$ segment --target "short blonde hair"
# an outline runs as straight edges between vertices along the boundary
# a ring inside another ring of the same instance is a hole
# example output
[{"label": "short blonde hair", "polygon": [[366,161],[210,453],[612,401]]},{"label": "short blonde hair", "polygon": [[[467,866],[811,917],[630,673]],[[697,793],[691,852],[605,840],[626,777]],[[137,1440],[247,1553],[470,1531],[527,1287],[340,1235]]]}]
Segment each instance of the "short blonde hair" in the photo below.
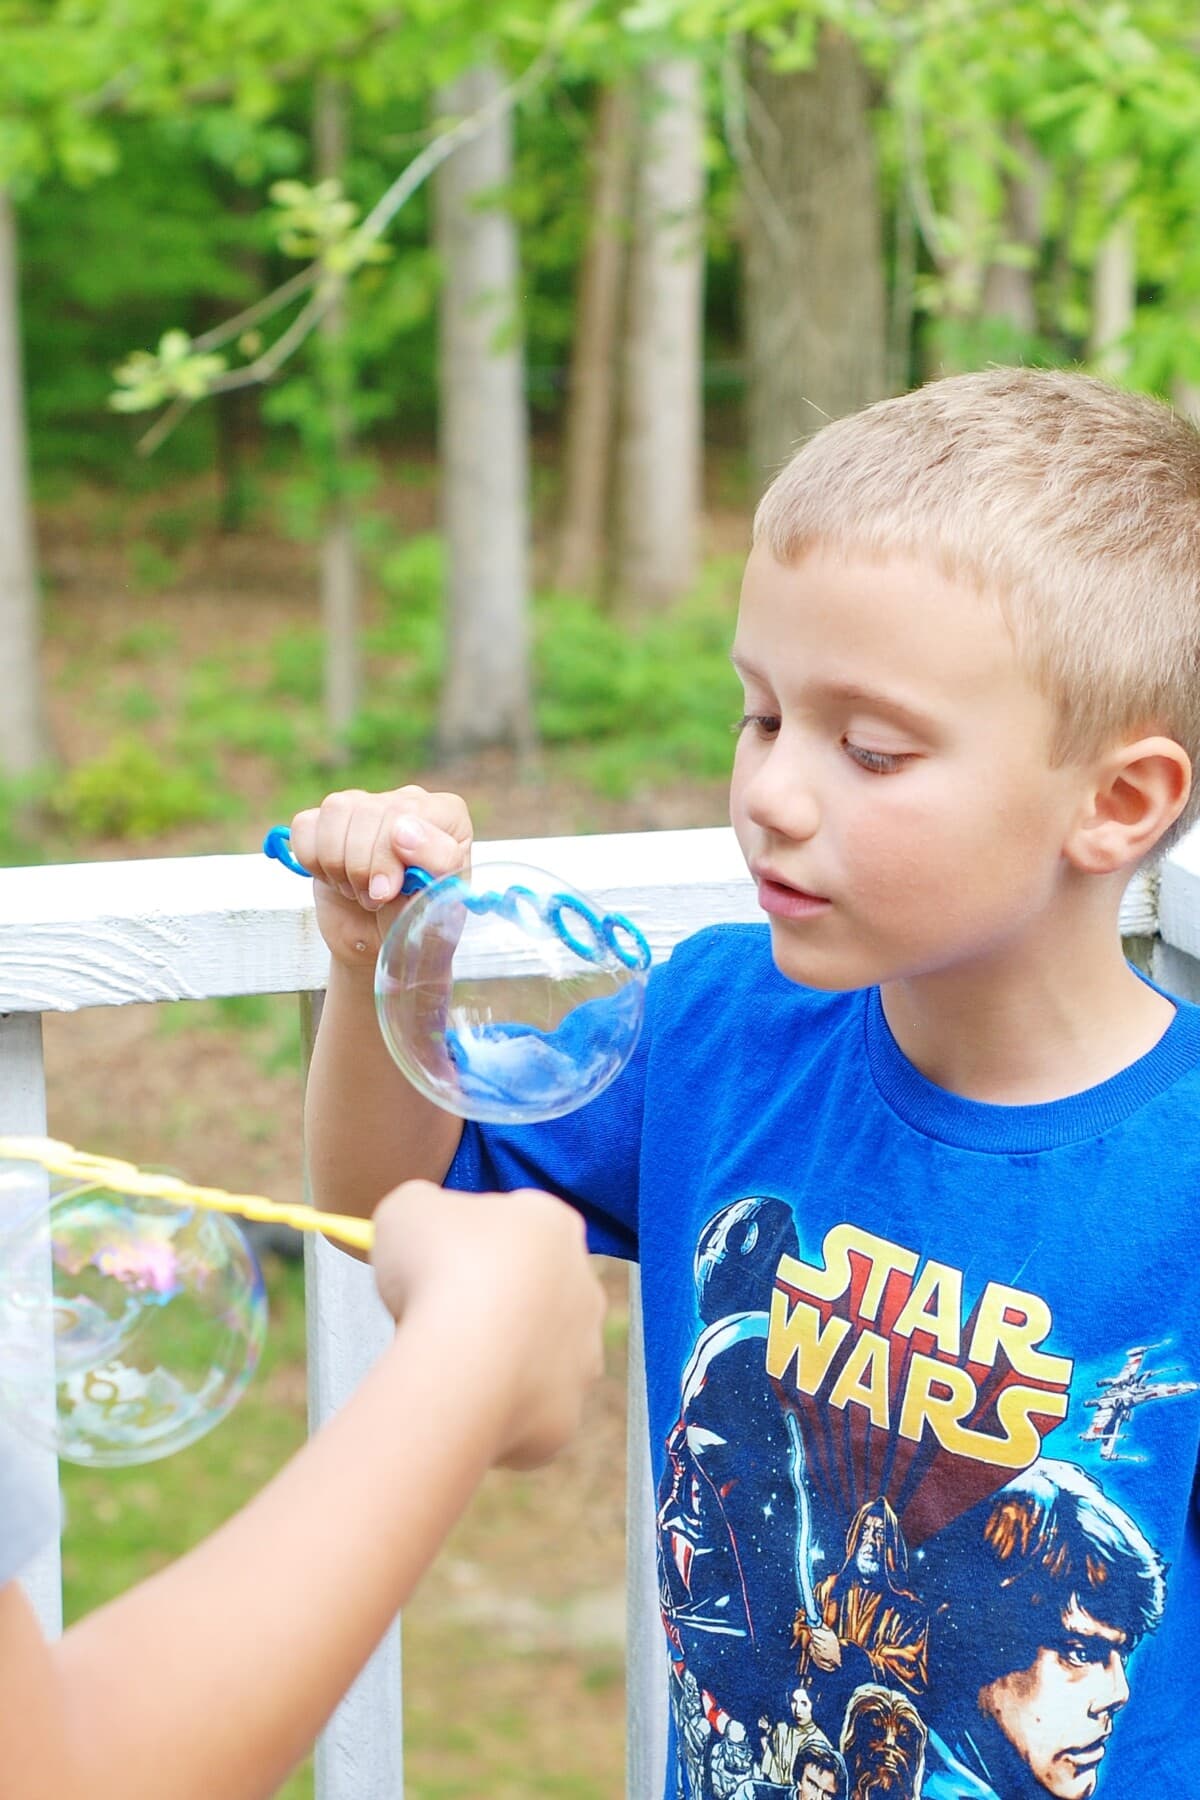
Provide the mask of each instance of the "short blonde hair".
[{"label": "short blonde hair", "polygon": [[[1200,433],[1163,404],[1072,371],[999,368],[940,380],[829,424],[805,444],[774,480],[757,509],[753,533],[780,562],[791,563],[814,547],[874,559],[900,556],[931,563],[949,578],[995,596],[1009,625],[1023,666],[1060,715],[1055,760],[1087,756],[1130,734],[1157,731],[1177,741],[1200,768]],[[1200,778],[1184,812],[1158,847],[1175,839],[1200,812]]]}]

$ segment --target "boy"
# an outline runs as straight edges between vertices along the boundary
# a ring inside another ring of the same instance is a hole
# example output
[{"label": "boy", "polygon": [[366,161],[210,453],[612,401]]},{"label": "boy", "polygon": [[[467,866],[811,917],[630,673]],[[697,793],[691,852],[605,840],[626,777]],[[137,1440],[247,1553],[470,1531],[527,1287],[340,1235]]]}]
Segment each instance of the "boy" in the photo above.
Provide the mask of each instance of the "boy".
[{"label": "boy", "polygon": [[[1173,1001],[1125,964],[1116,921],[1128,876],[1192,820],[1191,764],[1200,752],[1200,439],[1163,407],[1074,374],[1001,369],[947,380],[827,426],[782,471],[758,509],[732,655],[744,693],[730,810],[768,925],[701,932],[654,974],[638,1055],[605,1095],[567,1120],[523,1130],[462,1128],[408,1092],[389,1065],[371,1018],[370,965],[407,860],[442,874],[465,860],[471,828],[461,801],[419,792],[335,796],[292,826],[295,853],[321,877],[316,902],[335,962],[310,1093],[310,1153],[322,1203],[349,1211],[399,1171],[481,1188],[537,1181],[584,1211],[594,1247],[641,1258],[662,1614],[672,1665],[671,1795],[712,1800],[716,1719],[750,1726],[802,1682],[818,1729],[840,1751],[855,1739],[855,1795],[899,1793],[914,1778],[887,1729],[868,1750],[858,1724],[881,1689],[924,1740],[920,1779],[925,1800],[1141,1800],[1148,1787],[1193,1791],[1187,1682],[1200,1622],[1200,1545],[1192,1496],[1200,1441],[1200,1268],[1187,1253],[1200,1169],[1200,1009]],[[1121,1443],[1095,1424],[1129,1365],[1146,1357],[1176,1371],[1163,1406],[1133,1412]],[[1096,1489],[1094,1536],[1065,1593],[1051,1581],[1068,1559],[1064,1494]],[[1012,1643],[998,1592],[1019,1579],[1042,1628]],[[1049,1495],[1036,1557],[1024,1546],[1030,1489]],[[961,1645],[976,1638],[979,1680],[963,1699]],[[1145,1591],[1138,1606],[1124,1590],[1133,1565]]]},{"label": "boy", "polygon": [[577,1424],[583,1386],[599,1371],[602,1294],[587,1265],[579,1222],[561,1203],[544,1194],[467,1196],[412,1183],[387,1198],[378,1211],[374,1262],[379,1292],[399,1322],[394,1342],[345,1407],[244,1511],[181,1560],[71,1628],[57,1645],[44,1642],[15,1574],[54,1526],[38,1508],[15,1441],[0,1431],[0,1796],[20,1800],[253,1800],[272,1793],[307,1747],[379,1639],[491,1462],[526,1468],[553,1455]]}]

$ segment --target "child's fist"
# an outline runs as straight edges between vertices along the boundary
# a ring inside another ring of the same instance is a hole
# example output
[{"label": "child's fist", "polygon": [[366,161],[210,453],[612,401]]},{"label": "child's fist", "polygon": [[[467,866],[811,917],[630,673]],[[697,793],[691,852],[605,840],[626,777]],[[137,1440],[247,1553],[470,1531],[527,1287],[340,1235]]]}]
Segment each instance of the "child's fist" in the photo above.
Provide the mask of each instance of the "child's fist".
[{"label": "child's fist", "polygon": [[378,794],[352,790],[330,794],[318,807],[297,813],[291,824],[291,849],[298,860],[315,877],[314,894],[319,927],[333,957],[346,965],[373,968],[380,944],[402,904],[400,888],[408,867],[417,865],[435,877],[461,872],[469,863],[473,827],[465,802],[455,794],[432,794],[414,785]]},{"label": "child's fist", "polygon": [[585,1390],[603,1371],[604,1292],[589,1263],[581,1217],[559,1199],[538,1190],[477,1194],[446,1190],[426,1181],[408,1181],[386,1197],[375,1213],[374,1269],[380,1294],[394,1317],[440,1312],[449,1344],[470,1361],[470,1383],[486,1382],[494,1392],[488,1414],[494,1433],[493,1460],[511,1467],[531,1468],[555,1455],[578,1428]]}]

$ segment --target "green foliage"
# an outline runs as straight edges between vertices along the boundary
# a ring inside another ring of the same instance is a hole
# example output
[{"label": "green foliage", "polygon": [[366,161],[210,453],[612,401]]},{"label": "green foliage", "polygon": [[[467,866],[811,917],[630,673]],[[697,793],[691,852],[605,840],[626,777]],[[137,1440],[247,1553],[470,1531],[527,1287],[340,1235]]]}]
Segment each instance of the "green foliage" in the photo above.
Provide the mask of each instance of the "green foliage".
[{"label": "green foliage", "polygon": [[294,995],[257,994],[222,996],[202,1001],[157,1005],[154,1017],[156,1030],[166,1038],[191,1033],[206,1034],[236,1032],[254,1062],[268,1076],[296,1070],[300,1065],[301,1053],[298,1006]]},{"label": "green foliage", "polygon": [[222,355],[197,351],[187,333],[173,328],[162,335],[154,352],[134,351],[113,371],[118,390],[110,396],[109,404],[115,411],[130,413],[148,410],[175,399],[194,401],[205,396],[227,365]]},{"label": "green foliage", "polygon": [[162,710],[159,702],[147,688],[138,683],[124,689],[119,702],[119,710],[122,720],[131,725],[144,725],[158,718]]},{"label": "green foliage", "polygon": [[289,697],[295,700],[314,704],[319,701],[322,689],[323,640],[319,631],[311,628],[289,630],[276,638],[271,650],[272,668],[267,685],[267,696],[272,698]]},{"label": "green foliage", "polygon": [[155,543],[145,540],[136,540],[128,545],[126,554],[129,568],[131,586],[137,591],[147,593],[162,590],[170,585],[175,575],[175,564],[172,558],[164,553]]},{"label": "green foliage", "polygon": [[44,842],[43,824],[48,776],[42,775],[0,781],[0,867],[22,867],[50,861]]},{"label": "green foliage", "polygon": [[189,674],[175,748],[186,756],[214,757],[228,751],[261,755],[281,764],[297,757],[304,733],[303,717],[291,703],[264,695],[261,681],[247,680],[232,659],[207,659]]},{"label": "green foliage", "polygon": [[535,659],[538,727],[546,744],[589,747],[579,766],[585,779],[607,797],[622,798],[647,781],[682,776],[716,778],[728,771],[731,755],[729,728],[737,713],[737,685],[728,662],[736,578],[732,563],[714,564],[697,594],[658,617],[634,623],[605,615],[589,604],[571,596],[548,596],[538,603]]},{"label": "green foliage", "polygon": [[75,765],[50,789],[48,808],[71,832],[93,837],[142,841],[172,829],[227,814],[231,806],[208,772],[167,762],[139,737],[118,738],[105,753]]},{"label": "green foliage", "polygon": [[115,655],[120,662],[151,660],[161,656],[168,656],[175,650],[178,640],[177,633],[173,627],[161,621],[147,620],[132,626],[119,637],[114,646]]}]

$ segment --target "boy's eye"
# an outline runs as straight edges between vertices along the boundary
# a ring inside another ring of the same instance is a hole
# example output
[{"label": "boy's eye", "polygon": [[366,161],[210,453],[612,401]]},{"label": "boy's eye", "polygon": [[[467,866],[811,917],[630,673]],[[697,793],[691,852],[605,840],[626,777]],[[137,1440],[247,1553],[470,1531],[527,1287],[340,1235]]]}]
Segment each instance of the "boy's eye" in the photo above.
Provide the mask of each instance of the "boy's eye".
[{"label": "boy's eye", "polygon": [[843,740],[843,747],[854,762],[869,772],[880,774],[890,774],[896,772],[912,759],[911,753],[889,753],[873,750],[856,744],[849,740]]},{"label": "boy's eye", "polygon": [[749,728],[753,728],[757,736],[766,739],[777,736],[781,723],[779,715],[745,714],[732,726],[735,734],[740,735]]}]

